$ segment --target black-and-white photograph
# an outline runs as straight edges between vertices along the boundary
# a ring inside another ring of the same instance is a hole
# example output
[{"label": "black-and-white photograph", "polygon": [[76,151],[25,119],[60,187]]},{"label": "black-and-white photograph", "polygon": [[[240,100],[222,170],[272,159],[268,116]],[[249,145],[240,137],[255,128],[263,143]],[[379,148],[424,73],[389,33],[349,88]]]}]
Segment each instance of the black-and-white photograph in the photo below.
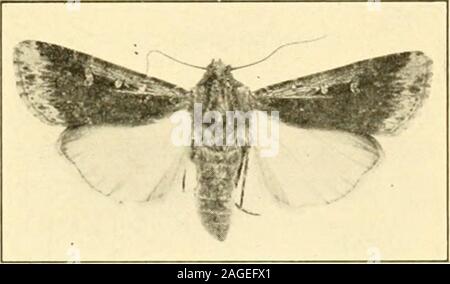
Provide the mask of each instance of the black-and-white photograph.
[{"label": "black-and-white photograph", "polygon": [[2,3],[2,261],[7,262],[242,262],[423,262],[448,260],[448,176],[446,2],[286,2],[232,3],[90,2],[74,1],[51,3]]}]

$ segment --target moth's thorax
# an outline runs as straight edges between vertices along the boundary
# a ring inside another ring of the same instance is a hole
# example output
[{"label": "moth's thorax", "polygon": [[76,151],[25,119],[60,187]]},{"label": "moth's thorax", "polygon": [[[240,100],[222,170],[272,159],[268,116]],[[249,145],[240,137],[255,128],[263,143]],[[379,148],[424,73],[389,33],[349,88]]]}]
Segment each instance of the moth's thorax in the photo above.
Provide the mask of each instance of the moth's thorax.
[{"label": "moth's thorax", "polygon": [[218,60],[214,60],[207,66],[207,70],[199,82],[194,89],[194,103],[201,103],[203,111],[217,111],[224,114],[227,111],[232,111],[237,110],[242,111],[246,111],[250,110],[250,90],[234,78],[231,72],[232,69],[230,65],[224,65],[220,59]]}]

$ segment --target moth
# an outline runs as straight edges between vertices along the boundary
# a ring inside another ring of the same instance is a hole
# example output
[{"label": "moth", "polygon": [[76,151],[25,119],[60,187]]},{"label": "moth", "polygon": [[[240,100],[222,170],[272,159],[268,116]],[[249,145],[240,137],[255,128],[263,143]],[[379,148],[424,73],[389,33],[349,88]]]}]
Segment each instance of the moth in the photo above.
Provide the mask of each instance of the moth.
[{"label": "moth", "polygon": [[[195,196],[201,223],[212,236],[221,241],[225,240],[230,227],[231,216],[235,206],[247,213],[254,214],[245,208],[244,195],[245,181],[249,170],[258,171],[264,185],[279,204],[292,207],[300,207],[331,203],[342,198],[352,191],[365,173],[379,163],[383,150],[373,135],[396,135],[414,115],[428,95],[432,73],[432,60],[420,51],[402,52],[364,60],[338,68],[286,81],[253,91],[234,78],[232,72],[237,69],[214,59],[206,68],[204,75],[192,90],[186,90],[171,83],[124,68],[81,52],[45,42],[27,40],[18,44],[14,51],[14,62],[20,96],[34,115],[47,124],[66,127],[59,139],[60,153],[76,167],[83,179],[95,190],[122,200],[152,201],[164,197],[170,184],[180,178],[183,189],[185,185],[185,164],[187,160],[195,164],[196,180]],[[223,115],[230,110],[279,111],[280,149],[278,155],[266,159],[256,154],[258,149],[249,145],[237,146],[189,146],[187,159],[185,151],[169,151],[170,124],[167,120],[172,113],[182,110],[192,113],[194,103],[201,103],[204,111],[215,111]]]}]

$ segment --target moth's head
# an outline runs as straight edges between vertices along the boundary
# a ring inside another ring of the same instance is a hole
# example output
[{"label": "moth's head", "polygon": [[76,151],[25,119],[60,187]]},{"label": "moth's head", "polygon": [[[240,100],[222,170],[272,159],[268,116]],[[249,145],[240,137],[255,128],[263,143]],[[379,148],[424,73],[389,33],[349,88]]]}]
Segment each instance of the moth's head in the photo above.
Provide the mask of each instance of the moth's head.
[{"label": "moth's head", "polygon": [[231,74],[231,67],[230,65],[226,65],[219,59],[215,60],[214,58],[209,65],[207,67],[207,72],[211,75],[215,75],[216,77],[220,77],[227,76]]}]

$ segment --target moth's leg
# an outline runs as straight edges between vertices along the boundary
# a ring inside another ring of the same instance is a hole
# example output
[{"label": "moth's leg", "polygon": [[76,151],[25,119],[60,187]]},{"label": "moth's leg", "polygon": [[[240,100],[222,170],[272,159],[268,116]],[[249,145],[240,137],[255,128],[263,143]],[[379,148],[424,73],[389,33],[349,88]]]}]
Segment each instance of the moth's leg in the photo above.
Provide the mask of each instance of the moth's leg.
[{"label": "moth's leg", "polygon": [[148,195],[144,202],[146,202],[163,197],[167,192],[175,186],[175,182],[180,175],[180,170],[185,166],[186,158],[184,152],[181,156],[174,160],[170,166],[166,171],[159,181]]},{"label": "moth's leg", "polygon": [[237,189],[240,180],[241,178],[245,157],[244,157],[241,162],[238,169],[237,176],[235,180],[235,186]]},{"label": "moth's leg", "polygon": [[185,192],[186,180],[186,169],[184,169],[184,171],[182,181],[182,192]]},{"label": "moth's leg", "polygon": [[241,164],[240,171],[240,175],[242,175],[242,179],[241,194],[239,203],[238,208],[242,208],[243,206],[245,191],[245,186],[246,176],[248,168],[248,153],[244,152],[244,156]]},{"label": "moth's leg", "polygon": [[238,172],[238,178],[236,182],[236,187],[238,184],[241,176],[242,178],[241,193],[239,203],[235,203],[235,205],[238,209],[247,214],[254,216],[260,216],[260,214],[259,213],[255,213],[245,209],[244,206],[245,186],[246,181],[246,177],[248,170],[248,156],[249,152],[247,148],[246,148],[242,151],[244,151],[244,155]]}]

